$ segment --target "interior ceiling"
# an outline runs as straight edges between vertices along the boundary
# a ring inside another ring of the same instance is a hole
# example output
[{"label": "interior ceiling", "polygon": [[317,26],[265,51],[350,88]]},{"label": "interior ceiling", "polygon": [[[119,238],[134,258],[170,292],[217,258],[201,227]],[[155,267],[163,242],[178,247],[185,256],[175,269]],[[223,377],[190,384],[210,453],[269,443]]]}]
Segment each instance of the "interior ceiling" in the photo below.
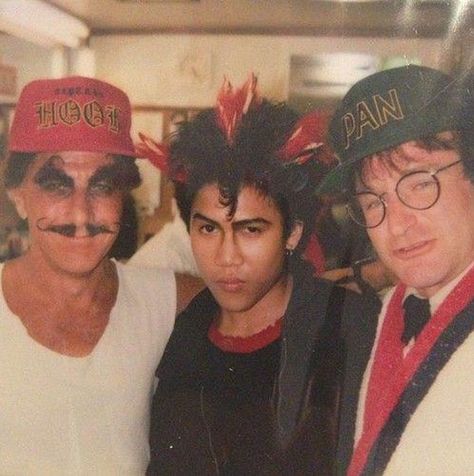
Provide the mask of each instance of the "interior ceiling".
[{"label": "interior ceiling", "polygon": [[82,19],[91,29],[93,35],[120,33],[160,33],[279,34],[320,36],[329,35],[342,35],[426,37],[442,37],[455,27],[473,28],[473,7],[469,0],[395,0],[365,1],[277,0],[147,0],[45,0],[51,4]]}]

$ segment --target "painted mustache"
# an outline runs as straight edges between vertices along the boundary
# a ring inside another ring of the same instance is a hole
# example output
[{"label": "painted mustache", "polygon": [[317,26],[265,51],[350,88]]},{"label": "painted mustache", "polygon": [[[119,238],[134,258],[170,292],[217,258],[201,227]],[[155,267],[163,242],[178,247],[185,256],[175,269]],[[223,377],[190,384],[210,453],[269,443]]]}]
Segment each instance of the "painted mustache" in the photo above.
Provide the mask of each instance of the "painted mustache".
[{"label": "painted mustache", "polygon": [[[36,225],[39,230],[43,232],[51,232],[59,234],[68,237],[72,237],[76,236],[79,227],[74,224],[45,224],[44,221],[45,219],[38,220]],[[92,237],[96,236],[100,234],[116,234],[120,227],[119,223],[114,224],[114,226],[108,226],[104,224],[98,224],[88,223],[84,226],[87,232],[87,236]]]}]

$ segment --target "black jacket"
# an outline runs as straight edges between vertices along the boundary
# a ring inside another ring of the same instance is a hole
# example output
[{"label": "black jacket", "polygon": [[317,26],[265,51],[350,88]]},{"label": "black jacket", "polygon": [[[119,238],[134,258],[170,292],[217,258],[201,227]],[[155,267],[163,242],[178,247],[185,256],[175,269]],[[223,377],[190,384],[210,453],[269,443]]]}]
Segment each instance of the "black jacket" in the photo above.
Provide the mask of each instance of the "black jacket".
[{"label": "black jacket", "polygon": [[[208,290],[203,291],[178,318],[176,325],[157,372],[159,383],[154,399],[150,438],[151,458],[148,474],[172,475],[189,474],[329,475],[336,473],[335,458],[337,434],[339,423],[339,408],[347,357],[354,355],[347,347],[351,340],[350,333],[359,326],[345,323],[362,323],[375,318],[379,302],[367,301],[328,282],[313,278],[307,268],[301,267],[293,274],[294,288],[284,319],[276,372],[268,405],[258,406],[243,403],[228,413],[220,410],[228,404],[209,383],[207,376],[209,369],[207,331],[217,311],[217,304]],[[229,441],[225,425],[232,425],[233,414],[239,421],[238,441]]]}]

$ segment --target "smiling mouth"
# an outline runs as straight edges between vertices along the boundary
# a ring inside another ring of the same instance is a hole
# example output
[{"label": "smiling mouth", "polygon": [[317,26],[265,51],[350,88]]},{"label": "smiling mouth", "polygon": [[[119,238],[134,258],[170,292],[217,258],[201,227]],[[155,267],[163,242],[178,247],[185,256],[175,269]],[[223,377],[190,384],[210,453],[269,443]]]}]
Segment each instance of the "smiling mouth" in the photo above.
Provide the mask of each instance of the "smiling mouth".
[{"label": "smiling mouth", "polygon": [[405,259],[410,259],[426,253],[431,249],[434,243],[434,240],[424,240],[426,241],[421,241],[409,246],[396,249],[395,251],[395,255],[400,258]]}]

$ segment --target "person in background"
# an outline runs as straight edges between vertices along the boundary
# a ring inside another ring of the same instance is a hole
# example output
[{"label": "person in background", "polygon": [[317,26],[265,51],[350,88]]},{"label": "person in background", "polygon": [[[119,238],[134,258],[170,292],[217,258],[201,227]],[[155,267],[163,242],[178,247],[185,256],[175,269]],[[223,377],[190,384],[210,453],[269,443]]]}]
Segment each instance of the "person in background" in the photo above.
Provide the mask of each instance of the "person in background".
[{"label": "person in background", "polygon": [[379,474],[392,475],[426,474],[435,475],[471,474],[474,467],[473,447],[474,431],[474,379],[471,366],[474,357],[474,167],[473,91],[462,80],[427,67],[410,65],[376,73],[355,84],[343,99],[332,120],[330,134],[332,145],[341,162],[319,187],[320,192],[345,191],[351,218],[368,232],[369,237],[382,263],[393,272],[399,282],[385,297],[377,325],[363,332],[354,330],[354,357],[349,351],[347,362],[353,362],[346,384],[342,407],[339,452],[340,472],[351,476]]},{"label": "person in background", "polygon": [[322,144],[313,142],[319,116],[311,114],[301,118],[284,103],[273,103],[258,94],[255,77],[251,76],[244,86],[235,90],[226,80],[218,96],[217,106],[180,125],[169,146],[155,143],[145,136],[139,149],[181,185],[178,200],[181,212],[189,228],[193,252],[201,275],[208,286],[179,317],[157,373],[159,383],[154,398],[150,438],[151,458],[148,474],[312,474],[329,475],[333,472],[339,385],[339,371],[344,351],[338,332],[343,313],[362,321],[373,312],[374,303],[363,303],[358,296],[314,277],[314,269],[301,258],[316,215],[314,189],[327,166],[318,160]]},{"label": "person in background", "polygon": [[134,266],[155,267],[171,269],[179,273],[183,273],[194,276],[198,276],[199,274],[191,248],[189,234],[185,224],[180,215],[175,197],[172,197],[171,204],[172,220],[164,224],[162,228],[153,236],[146,241],[131,257],[126,263]]},{"label": "person in background", "polygon": [[181,277],[176,280],[171,272],[127,268],[107,257],[119,232],[124,198],[140,181],[130,134],[130,103],[124,92],[105,82],[86,77],[34,80],[23,89],[17,104],[9,142],[9,154],[4,178],[7,191],[20,216],[29,223],[30,246],[23,255],[0,266],[2,289],[0,296],[0,473],[11,475],[37,474],[46,475],[136,475],[144,473],[149,460],[148,425],[155,370],[172,329],[176,310],[183,306],[192,280]]}]

